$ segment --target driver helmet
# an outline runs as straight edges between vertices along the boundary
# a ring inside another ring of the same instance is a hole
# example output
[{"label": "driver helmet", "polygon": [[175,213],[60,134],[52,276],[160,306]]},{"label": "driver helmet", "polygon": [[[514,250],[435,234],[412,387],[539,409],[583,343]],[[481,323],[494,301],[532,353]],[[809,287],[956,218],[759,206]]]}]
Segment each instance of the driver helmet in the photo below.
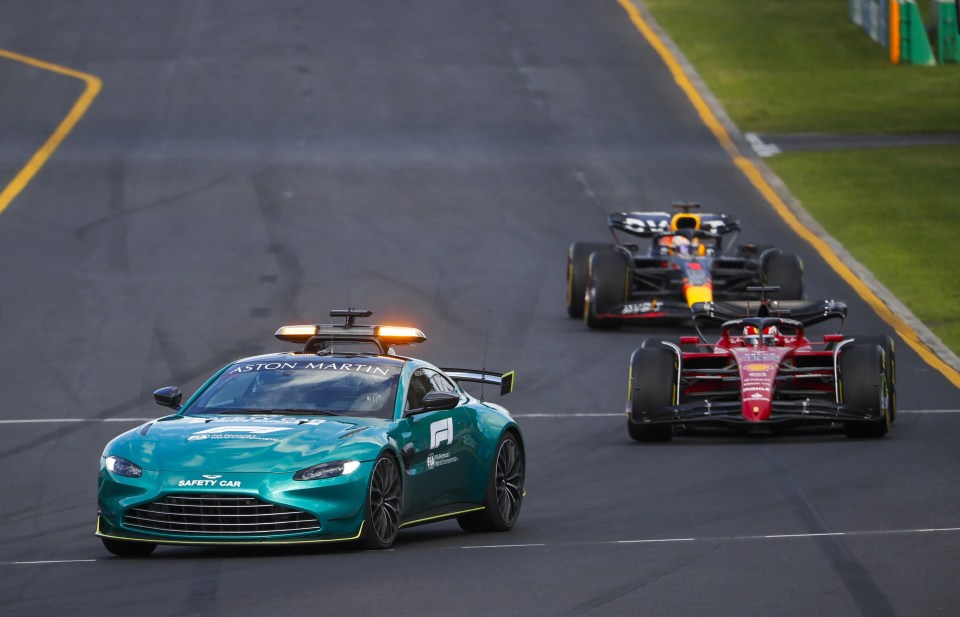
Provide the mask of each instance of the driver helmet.
[{"label": "driver helmet", "polygon": [[777,337],[779,334],[778,328],[774,325],[771,325],[764,329],[763,336],[763,340],[764,344],[769,346],[776,345]]},{"label": "driver helmet", "polygon": [[676,235],[673,239],[673,247],[677,254],[684,256],[689,255],[691,251],[691,241],[687,237],[680,235]]},{"label": "driver helmet", "polygon": [[756,347],[759,346],[760,340],[759,332],[757,327],[750,325],[744,327],[743,334],[744,341],[747,345]]}]

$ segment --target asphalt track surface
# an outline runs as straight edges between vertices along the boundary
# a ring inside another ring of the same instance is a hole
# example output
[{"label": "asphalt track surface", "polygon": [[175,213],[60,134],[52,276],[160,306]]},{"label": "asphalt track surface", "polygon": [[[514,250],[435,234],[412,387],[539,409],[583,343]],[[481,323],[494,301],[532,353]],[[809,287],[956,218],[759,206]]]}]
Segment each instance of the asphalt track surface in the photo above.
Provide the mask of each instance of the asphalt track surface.
[{"label": "asphalt track surface", "polygon": [[[695,200],[742,218],[746,240],[772,241],[803,256],[809,296],[845,299],[852,307],[847,332],[875,332],[886,328],[805,243],[794,236],[732,164],[619,5],[612,1],[427,1],[7,2],[0,23],[0,47],[95,75],[104,87],[68,138],[0,217],[0,420],[73,419],[0,425],[0,614],[12,615],[812,615],[953,615],[960,614],[958,476],[960,413],[903,413],[886,439],[854,441],[831,431],[776,437],[726,435],[682,436],[663,446],[632,443],[622,418],[628,355],[647,330],[597,333],[564,316],[564,259],[570,241],[605,239],[604,213],[624,209],[660,209],[675,200]],[[363,552],[348,547],[302,550],[218,550],[162,547],[148,560],[109,557],[93,534],[97,459],[105,442],[141,418],[162,415],[149,395],[157,386],[179,384],[189,391],[229,359],[281,347],[271,334],[282,323],[322,320],[330,308],[369,307],[379,320],[418,324],[431,339],[415,352],[440,365],[480,366],[489,338],[486,367],[518,371],[517,392],[506,401],[525,431],[528,453],[527,497],[516,529],[507,534],[467,535],[451,522],[405,530],[391,552]],[[81,80],[0,58],[0,178],[9,183],[85,89]],[[898,397],[902,411],[958,410],[958,391],[903,344],[898,345]]]}]

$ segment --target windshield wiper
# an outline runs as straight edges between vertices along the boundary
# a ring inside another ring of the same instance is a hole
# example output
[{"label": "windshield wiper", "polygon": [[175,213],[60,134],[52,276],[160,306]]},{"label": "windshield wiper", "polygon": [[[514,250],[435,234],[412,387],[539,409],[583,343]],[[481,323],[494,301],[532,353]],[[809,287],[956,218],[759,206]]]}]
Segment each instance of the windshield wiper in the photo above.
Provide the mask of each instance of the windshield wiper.
[{"label": "windshield wiper", "polygon": [[269,409],[263,408],[244,408],[240,409],[229,409],[216,412],[218,415],[225,414],[239,414],[262,415],[320,415],[333,416],[340,415],[335,412],[324,410],[296,408],[273,408]]}]

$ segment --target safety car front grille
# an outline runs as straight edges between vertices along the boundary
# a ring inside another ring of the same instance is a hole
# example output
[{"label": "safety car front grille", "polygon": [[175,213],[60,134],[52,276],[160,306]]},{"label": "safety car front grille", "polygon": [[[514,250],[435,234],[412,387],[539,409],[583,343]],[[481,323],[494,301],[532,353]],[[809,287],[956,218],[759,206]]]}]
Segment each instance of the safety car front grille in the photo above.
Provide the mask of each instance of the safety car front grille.
[{"label": "safety car front grille", "polygon": [[208,535],[271,535],[320,530],[320,526],[317,518],[305,512],[265,502],[254,497],[230,495],[204,494],[173,494],[153,502],[128,509],[123,515],[123,522],[128,528],[173,533]]}]

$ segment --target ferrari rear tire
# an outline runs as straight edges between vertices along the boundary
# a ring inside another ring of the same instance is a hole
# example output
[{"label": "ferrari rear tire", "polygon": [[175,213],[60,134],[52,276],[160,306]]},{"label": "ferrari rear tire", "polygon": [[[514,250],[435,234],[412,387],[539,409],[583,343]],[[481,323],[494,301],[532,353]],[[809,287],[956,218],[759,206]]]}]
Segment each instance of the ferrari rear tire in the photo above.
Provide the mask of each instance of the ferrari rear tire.
[{"label": "ferrari rear tire", "polygon": [[506,531],[512,528],[519,515],[524,493],[525,457],[521,444],[512,432],[506,432],[499,441],[494,462],[489,475],[482,510],[459,516],[456,521],[465,532],[483,532]]},{"label": "ferrari rear tire", "polygon": [[609,252],[593,252],[590,257],[588,264],[587,286],[585,295],[584,318],[587,325],[593,329],[604,329],[619,328],[621,319],[615,317],[601,317],[618,305],[626,302],[629,290],[629,267],[624,256],[618,253]]},{"label": "ferrari rear tire", "polygon": [[378,458],[371,473],[365,510],[364,533],[362,543],[366,549],[379,550],[389,548],[393,544],[399,531],[402,505],[402,488],[399,468],[394,458],[385,454]]},{"label": "ferrari rear tire", "polygon": [[763,273],[765,285],[780,287],[779,292],[769,294],[769,298],[775,300],[803,300],[803,266],[799,256],[792,254],[779,253],[770,256],[765,260]]},{"label": "ferrari rear tire", "polygon": [[572,319],[583,319],[584,299],[586,288],[588,265],[590,255],[595,252],[613,251],[613,245],[606,243],[578,242],[571,245],[568,250],[567,267],[566,305],[568,314]]},{"label": "ferrari rear tire", "polygon": [[842,350],[840,357],[840,373],[841,403],[849,406],[860,412],[875,416],[875,420],[851,422],[845,422],[844,427],[846,435],[853,438],[881,438],[889,431],[891,419],[883,349],[876,345],[860,345],[852,344]]},{"label": "ferrari rear tire", "polygon": [[889,398],[890,422],[895,422],[897,409],[896,394],[895,344],[893,338],[887,335],[853,335],[854,344],[878,345],[883,349],[886,371],[886,376]]},{"label": "ferrari rear tire", "polygon": [[114,555],[125,557],[145,557],[153,553],[157,546],[155,543],[145,542],[127,541],[104,537],[100,537],[106,550]]},{"label": "ferrari rear tire", "polygon": [[631,357],[628,381],[628,406],[629,414],[627,422],[628,433],[633,440],[644,442],[663,442],[671,440],[674,434],[674,424],[646,423],[650,416],[662,415],[662,410],[674,404],[674,390],[676,382],[676,357],[669,349],[647,346],[635,350]]}]

